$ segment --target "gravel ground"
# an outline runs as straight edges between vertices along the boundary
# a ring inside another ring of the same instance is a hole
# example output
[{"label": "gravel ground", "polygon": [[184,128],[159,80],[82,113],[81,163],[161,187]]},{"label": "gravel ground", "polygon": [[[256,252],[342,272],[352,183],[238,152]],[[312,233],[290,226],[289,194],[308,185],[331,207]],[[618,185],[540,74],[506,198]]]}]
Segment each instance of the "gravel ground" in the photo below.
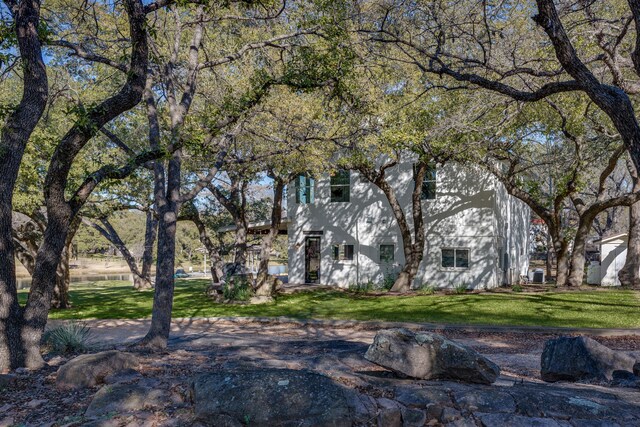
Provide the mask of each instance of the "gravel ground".
[{"label": "gravel ground", "polygon": [[[384,395],[385,391],[363,381],[363,377],[384,378],[389,374],[381,368],[366,361],[362,356],[375,335],[375,328],[363,327],[337,327],[281,322],[257,322],[203,319],[199,320],[178,320],[174,324],[168,351],[160,354],[139,354],[142,365],[141,375],[173,393],[172,403],[158,411],[149,410],[131,419],[119,418],[112,425],[140,425],[142,419],[145,425],[187,425],[191,409],[189,401],[189,385],[191,378],[203,372],[245,366],[267,366],[279,368],[310,369],[326,374],[335,380],[373,395]],[[67,359],[57,357],[49,359],[51,366],[35,373],[23,372],[18,373],[15,386],[0,391],[0,425],[82,425],[83,415],[96,389],[89,389],[71,393],[58,391],[55,387],[55,371]],[[501,382],[540,382],[539,371],[540,357],[545,341],[559,335],[555,333],[525,333],[434,329],[434,331],[472,347],[498,364],[502,368]],[[99,348],[123,347],[123,343],[131,342],[145,334],[149,321],[87,321],[93,332],[94,341]],[[614,349],[632,352],[640,359],[640,335],[594,336],[596,340]]]}]

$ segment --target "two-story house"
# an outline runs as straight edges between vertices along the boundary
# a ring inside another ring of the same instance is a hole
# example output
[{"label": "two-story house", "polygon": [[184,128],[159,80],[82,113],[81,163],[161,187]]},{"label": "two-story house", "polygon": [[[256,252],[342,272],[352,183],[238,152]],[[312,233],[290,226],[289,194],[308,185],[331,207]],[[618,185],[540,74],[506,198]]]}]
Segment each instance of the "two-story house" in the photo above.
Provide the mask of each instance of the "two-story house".
[{"label": "two-story house", "polygon": [[[426,240],[424,256],[413,286],[455,287],[465,284],[470,288],[491,288],[506,284],[517,283],[521,275],[527,275],[530,213],[528,206],[510,195],[496,178],[481,168],[452,163],[441,167],[430,167],[422,186],[422,202]],[[317,179],[301,175],[291,184],[288,193],[289,283],[316,283],[342,287],[370,281],[378,283],[396,274],[404,263],[401,235],[389,203],[381,190],[354,171],[343,170]],[[411,196],[414,186],[412,162],[405,161],[386,171],[387,179],[392,185],[411,222]]]}]

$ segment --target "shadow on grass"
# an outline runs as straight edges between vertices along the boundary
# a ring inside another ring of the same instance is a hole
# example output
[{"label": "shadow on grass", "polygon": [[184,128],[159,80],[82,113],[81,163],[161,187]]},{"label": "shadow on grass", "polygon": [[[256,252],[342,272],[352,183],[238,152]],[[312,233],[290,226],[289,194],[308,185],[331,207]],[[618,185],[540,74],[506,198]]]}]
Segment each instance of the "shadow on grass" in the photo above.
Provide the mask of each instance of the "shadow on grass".
[{"label": "shadow on grass", "polygon": [[[177,318],[202,317],[264,317],[285,316],[299,319],[314,318],[468,324],[612,328],[638,328],[640,324],[637,314],[640,310],[640,292],[631,290],[592,291],[503,294],[493,293],[454,295],[386,296],[371,296],[328,290],[310,291],[281,296],[273,304],[261,305],[234,305],[213,303],[204,293],[208,282],[204,280],[177,280],[175,290],[173,316]],[[52,310],[50,317],[58,319],[133,319],[150,317],[153,299],[153,290],[135,291],[128,282],[97,282],[72,285],[70,292],[73,308],[66,310]],[[26,292],[20,292],[21,301],[26,300]]]}]

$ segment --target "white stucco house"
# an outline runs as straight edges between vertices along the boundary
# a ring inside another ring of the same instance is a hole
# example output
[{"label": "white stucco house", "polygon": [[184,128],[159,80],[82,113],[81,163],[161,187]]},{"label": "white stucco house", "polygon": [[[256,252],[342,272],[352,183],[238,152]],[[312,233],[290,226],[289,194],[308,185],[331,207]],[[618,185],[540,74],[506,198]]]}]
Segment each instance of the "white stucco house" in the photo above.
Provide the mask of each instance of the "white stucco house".
[{"label": "white stucco house", "polygon": [[[453,164],[430,168],[422,187],[422,195],[426,240],[424,257],[413,286],[454,287],[465,283],[469,288],[490,288],[517,282],[520,276],[527,275],[530,214],[528,206],[508,194],[502,184],[492,175],[480,168]],[[289,251],[288,256],[289,283],[314,283],[344,287],[370,281],[377,283],[398,272],[404,262],[400,231],[384,193],[352,169],[316,178],[300,176],[289,186],[287,203]],[[386,172],[409,219],[413,186],[413,163],[406,160]]]}]

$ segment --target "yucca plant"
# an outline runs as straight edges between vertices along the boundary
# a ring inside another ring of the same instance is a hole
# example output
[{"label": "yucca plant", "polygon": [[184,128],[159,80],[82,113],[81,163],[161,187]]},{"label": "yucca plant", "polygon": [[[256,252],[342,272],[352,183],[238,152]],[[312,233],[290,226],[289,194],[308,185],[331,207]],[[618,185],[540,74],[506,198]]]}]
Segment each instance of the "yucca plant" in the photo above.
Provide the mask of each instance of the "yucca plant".
[{"label": "yucca plant", "polygon": [[51,329],[45,332],[42,339],[44,346],[54,353],[60,354],[81,353],[89,351],[91,347],[91,333],[90,328],[83,323],[79,322],[70,322]]}]

